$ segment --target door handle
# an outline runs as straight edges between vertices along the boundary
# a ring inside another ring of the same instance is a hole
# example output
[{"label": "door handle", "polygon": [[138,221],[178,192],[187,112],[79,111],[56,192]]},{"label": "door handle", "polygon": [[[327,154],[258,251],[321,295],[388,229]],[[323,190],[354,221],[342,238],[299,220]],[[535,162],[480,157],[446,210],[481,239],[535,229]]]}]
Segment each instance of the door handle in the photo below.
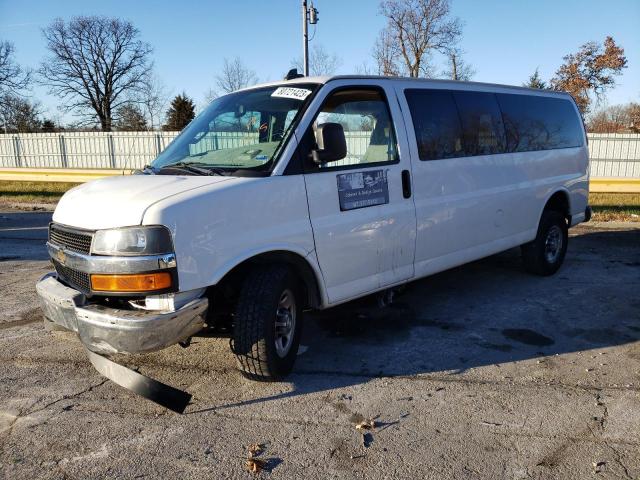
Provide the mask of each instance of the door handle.
[{"label": "door handle", "polygon": [[402,187],[403,195],[406,199],[410,198],[412,193],[411,188],[411,178],[409,170],[402,170],[401,174],[402,182]]}]

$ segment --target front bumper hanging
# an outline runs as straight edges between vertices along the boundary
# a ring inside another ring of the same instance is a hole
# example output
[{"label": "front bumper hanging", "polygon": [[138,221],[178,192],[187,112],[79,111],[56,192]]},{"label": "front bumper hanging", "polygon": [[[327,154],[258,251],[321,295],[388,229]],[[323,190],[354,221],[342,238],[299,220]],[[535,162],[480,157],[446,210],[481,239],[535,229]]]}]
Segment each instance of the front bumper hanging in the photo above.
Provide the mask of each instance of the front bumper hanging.
[{"label": "front bumper hanging", "polygon": [[38,282],[36,287],[46,319],[68,330],[76,332],[85,346],[91,351],[103,354],[126,353],[143,353],[162,349],[188,339],[203,328],[208,304],[207,298],[200,298],[193,300],[174,312],[163,312],[140,310],[130,310],[110,308],[96,303],[89,303],[84,294],[59,282],[54,273],[49,273]]},{"label": "front bumper hanging", "polygon": [[178,413],[183,413],[192,397],[189,393],[175,388],[139,373],[115,362],[97,353],[87,350],[88,357],[96,370],[101,374],[115,383],[168,409]]},{"label": "front bumper hanging", "polygon": [[86,348],[90,360],[97,371],[117,384],[177,413],[183,413],[191,398],[190,394],[148,377],[106,358],[103,354],[124,353],[142,353],[161,349],[187,339],[203,328],[208,302],[207,298],[199,298],[191,301],[176,311],[168,313],[114,309],[88,302],[84,294],[59,282],[55,273],[48,273],[35,285],[41,302],[45,319],[63,328],[77,333]]}]

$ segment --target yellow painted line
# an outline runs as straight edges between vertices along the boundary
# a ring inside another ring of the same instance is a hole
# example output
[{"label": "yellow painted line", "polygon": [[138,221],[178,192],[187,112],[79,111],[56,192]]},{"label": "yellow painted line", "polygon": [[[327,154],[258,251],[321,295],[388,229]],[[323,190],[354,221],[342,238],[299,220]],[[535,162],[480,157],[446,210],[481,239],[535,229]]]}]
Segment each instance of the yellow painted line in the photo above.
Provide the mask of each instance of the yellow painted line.
[{"label": "yellow painted line", "polygon": [[601,193],[640,193],[640,178],[590,178],[590,192]]},{"label": "yellow painted line", "polygon": [[43,169],[21,168],[2,168],[0,171],[0,180],[9,181],[27,181],[60,182],[76,182],[80,183],[108,176],[130,174],[132,170],[98,169]]}]

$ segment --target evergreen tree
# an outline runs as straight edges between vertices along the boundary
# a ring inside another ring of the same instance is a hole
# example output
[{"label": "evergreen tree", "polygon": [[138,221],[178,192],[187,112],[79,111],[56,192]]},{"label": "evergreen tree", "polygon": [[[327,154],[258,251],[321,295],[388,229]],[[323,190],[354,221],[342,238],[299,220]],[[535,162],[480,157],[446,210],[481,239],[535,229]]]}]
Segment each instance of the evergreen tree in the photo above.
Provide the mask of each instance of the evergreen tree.
[{"label": "evergreen tree", "polygon": [[163,127],[164,130],[169,131],[181,131],[195,116],[195,104],[184,92],[180,95],[178,95],[173,99],[167,112],[167,121]]},{"label": "evergreen tree", "polygon": [[539,74],[538,68],[536,68],[535,72],[530,76],[527,82],[523,84],[524,87],[542,89],[547,89],[547,84],[541,78]]},{"label": "evergreen tree", "polygon": [[44,119],[42,123],[41,129],[43,133],[54,133],[56,132],[56,128],[55,124],[52,120],[48,119]]}]

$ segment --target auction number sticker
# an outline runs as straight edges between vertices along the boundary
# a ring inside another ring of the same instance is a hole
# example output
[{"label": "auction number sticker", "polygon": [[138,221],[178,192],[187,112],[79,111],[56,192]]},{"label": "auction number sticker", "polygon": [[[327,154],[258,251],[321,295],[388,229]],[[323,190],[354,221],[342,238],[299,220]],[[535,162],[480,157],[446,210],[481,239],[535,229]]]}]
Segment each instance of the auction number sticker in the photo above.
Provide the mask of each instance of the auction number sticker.
[{"label": "auction number sticker", "polygon": [[304,100],[310,93],[311,95],[311,90],[301,88],[287,87],[278,87],[271,95],[272,97],[287,98],[293,99]]},{"label": "auction number sticker", "polygon": [[389,198],[387,176],[386,170],[374,170],[372,171],[347,173],[337,175],[337,181],[340,209],[343,211],[385,204],[389,204]]}]

